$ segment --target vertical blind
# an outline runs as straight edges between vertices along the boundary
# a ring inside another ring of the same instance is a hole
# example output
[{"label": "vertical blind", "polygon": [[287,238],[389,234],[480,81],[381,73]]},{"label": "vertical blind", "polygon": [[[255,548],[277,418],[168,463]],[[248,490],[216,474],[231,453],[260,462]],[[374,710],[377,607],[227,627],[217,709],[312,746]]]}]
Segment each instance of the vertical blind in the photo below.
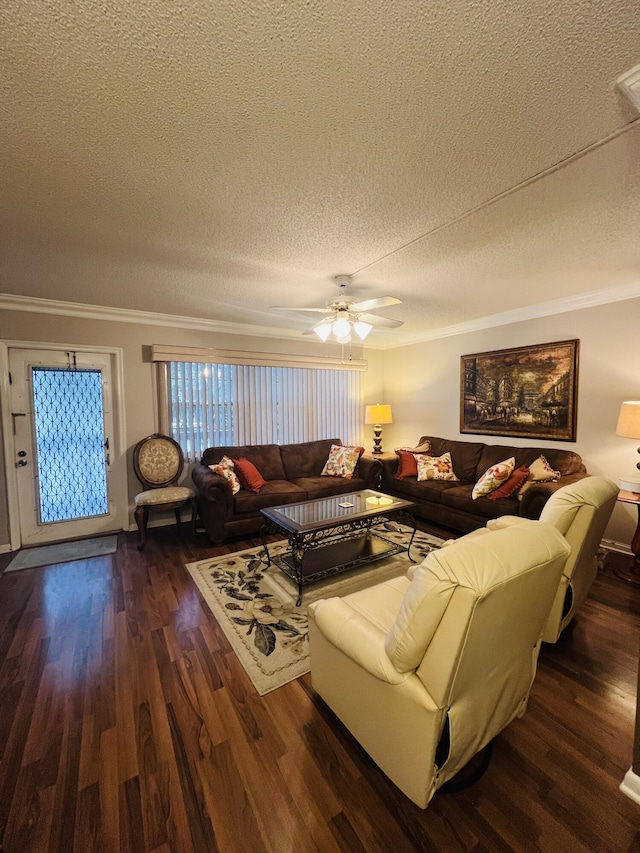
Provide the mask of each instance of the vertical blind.
[{"label": "vertical blind", "polygon": [[184,362],[172,361],[160,364],[161,404],[160,408],[161,430],[178,440],[188,461],[198,461],[206,448],[214,446],[273,443],[283,444],[338,437],[345,443],[358,444],[361,438],[363,401],[363,385],[360,371],[267,366],[257,365]]}]

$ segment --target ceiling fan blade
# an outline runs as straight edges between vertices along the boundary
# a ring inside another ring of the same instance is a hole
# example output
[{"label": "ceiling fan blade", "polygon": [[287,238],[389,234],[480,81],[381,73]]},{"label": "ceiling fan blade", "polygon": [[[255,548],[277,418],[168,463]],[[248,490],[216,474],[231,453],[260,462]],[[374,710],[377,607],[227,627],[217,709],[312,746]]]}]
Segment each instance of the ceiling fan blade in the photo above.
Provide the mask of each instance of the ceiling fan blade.
[{"label": "ceiling fan blade", "polygon": [[323,314],[331,313],[331,309],[326,307],[322,308],[300,308],[280,306],[270,306],[268,310],[278,310],[285,311],[306,312],[325,313]]},{"label": "ceiling fan blade", "polygon": [[386,296],[367,300],[351,305],[352,309],[358,312],[374,310],[380,308],[402,303],[402,301],[394,297]]},{"label": "ceiling fan blade", "polygon": [[369,314],[359,314],[359,320],[369,324],[375,327],[386,328],[397,328],[403,325],[403,321],[381,317],[377,315]]}]

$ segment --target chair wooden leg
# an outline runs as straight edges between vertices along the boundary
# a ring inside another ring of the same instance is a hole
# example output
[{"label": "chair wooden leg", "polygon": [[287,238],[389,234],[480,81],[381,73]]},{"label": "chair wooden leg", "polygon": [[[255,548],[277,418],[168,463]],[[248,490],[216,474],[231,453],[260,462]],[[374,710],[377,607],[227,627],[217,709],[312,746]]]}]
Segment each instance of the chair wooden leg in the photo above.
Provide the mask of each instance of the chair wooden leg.
[{"label": "chair wooden leg", "polygon": [[194,538],[196,534],[197,519],[198,515],[198,502],[195,496],[191,501],[191,533]]},{"label": "chair wooden leg", "polygon": [[177,531],[178,538],[182,538],[181,514],[181,507],[176,507],[174,511],[175,512]]},{"label": "chair wooden leg", "polygon": [[138,548],[143,549],[145,544],[146,536],[146,530],[148,518],[148,508],[139,505],[135,510],[134,515],[140,536],[140,542]]}]

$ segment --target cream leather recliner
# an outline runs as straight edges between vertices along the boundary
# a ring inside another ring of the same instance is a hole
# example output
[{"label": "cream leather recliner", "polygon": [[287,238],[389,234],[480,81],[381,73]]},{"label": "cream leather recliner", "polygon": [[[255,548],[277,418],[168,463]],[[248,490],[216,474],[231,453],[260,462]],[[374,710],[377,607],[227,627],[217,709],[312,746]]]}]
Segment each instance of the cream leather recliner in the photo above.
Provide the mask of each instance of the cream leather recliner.
[{"label": "cream leather recliner", "polygon": [[[565,564],[560,582],[543,635],[543,642],[555,643],[586,597],[597,573],[597,552],[617,499],[619,491],[618,486],[610,480],[599,476],[589,476],[559,489],[547,500],[539,520],[551,524],[562,533],[571,548],[571,552]],[[493,530],[536,523],[514,516],[504,516],[489,522],[484,530]]]},{"label": "cream leather recliner", "polygon": [[528,528],[493,531],[430,553],[412,577],[402,576],[347,596],[317,601],[308,607],[312,685],[390,779],[416,804],[425,809],[434,793],[515,717],[524,714],[535,673],[542,634],[569,550],[563,536],[550,524],[534,522]]}]

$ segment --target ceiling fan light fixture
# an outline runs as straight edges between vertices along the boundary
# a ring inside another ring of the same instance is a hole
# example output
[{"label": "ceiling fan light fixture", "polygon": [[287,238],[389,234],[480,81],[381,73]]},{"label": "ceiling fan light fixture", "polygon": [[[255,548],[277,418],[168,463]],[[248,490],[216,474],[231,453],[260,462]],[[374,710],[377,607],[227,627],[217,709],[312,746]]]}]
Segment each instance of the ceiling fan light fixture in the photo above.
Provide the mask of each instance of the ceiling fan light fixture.
[{"label": "ceiling fan light fixture", "polygon": [[323,342],[326,342],[332,330],[330,323],[325,322],[320,325],[315,327],[314,330],[315,332]]},{"label": "ceiling fan light fixture", "polygon": [[344,345],[351,343],[352,338],[350,333],[342,336],[336,336],[336,339],[337,343]]},{"label": "ceiling fan light fixture", "polygon": [[368,336],[373,327],[372,325],[358,319],[353,325],[354,330],[360,339],[363,340]]},{"label": "ceiling fan light fixture", "polygon": [[338,338],[343,337],[349,335],[351,330],[351,326],[348,320],[344,316],[339,316],[337,320],[333,323],[332,328],[333,334]]}]

